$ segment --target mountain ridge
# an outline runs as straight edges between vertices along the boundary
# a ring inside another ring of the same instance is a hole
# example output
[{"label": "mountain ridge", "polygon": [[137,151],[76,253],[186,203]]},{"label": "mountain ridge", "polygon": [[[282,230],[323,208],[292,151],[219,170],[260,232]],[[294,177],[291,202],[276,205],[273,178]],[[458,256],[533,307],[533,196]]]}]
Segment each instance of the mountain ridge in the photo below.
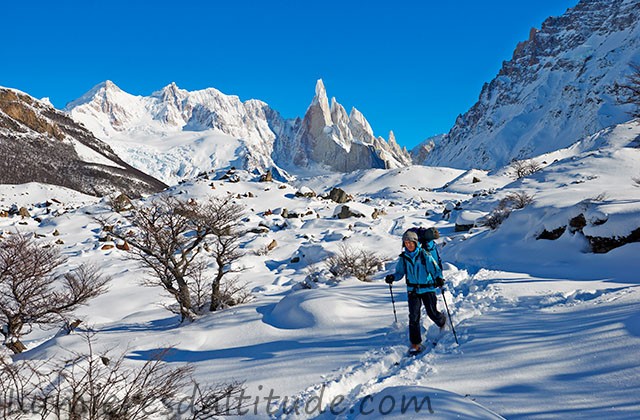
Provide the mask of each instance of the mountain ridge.
[{"label": "mountain ridge", "polygon": [[[116,141],[122,146],[119,150],[126,157],[129,153],[124,145],[128,138],[134,142],[145,133],[159,136],[174,135],[181,132],[214,132],[232,137],[240,142],[241,153],[244,157],[243,168],[260,172],[275,168],[281,173],[315,170],[348,172],[356,169],[400,167],[411,163],[408,151],[398,145],[391,131],[389,141],[374,135],[370,125],[362,113],[353,107],[349,114],[333,97],[330,103],[322,80],[317,80],[315,95],[303,118],[285,119],[265,102],[255,99],[241,101],[239,97],[225,94],[214,88],[210,88],[189,92],[172,83],[148,96],[136,96],[126,93],[110,81],[101,82],[78,99],[69,103],[65,109],[74,119],[82,123],[98,137],[109,143]],[[192,170],[189,174],[214,168],[201,166]],[[198,153],[196,146],[180,144],[191,149],[194,154]],[[170,172],[166,180],[175,180],[174,171]],[[140,163],[124,157],[133,164]]]},{"label": "mountain ridge", "polygon": [[458,117],[453,127],[421,163],[428,165],[443,165],[461,168],[497,169],[515,159],[524,159],[566,147],[582,138],[609,126],[624,122],[629,119],[630,106],[617,105],[615,84],[622,82],[630,72],[629,63],[640,61],[640,3],[628,0],[581,1],[562,15],[546,19],[539,30],[531,30],[529,39],[518,44],[511,60],[504,62],[497,76],[483,87],[478,100],[468,111]]},{"label": "mountain ridge", "polygon": [[119,158],[109,146],[95,137],[87,130],[75,122],[64,113],[55,109],[45,101],[40,101],[18,90],[0,87],[0,149],[4,158],[0,161],[0,184],[19,184],[31,182],[42,182],[71,188],[84,193],[99,196],[122,192],[134,197],[163,190],[167,185],[129,165]]}]

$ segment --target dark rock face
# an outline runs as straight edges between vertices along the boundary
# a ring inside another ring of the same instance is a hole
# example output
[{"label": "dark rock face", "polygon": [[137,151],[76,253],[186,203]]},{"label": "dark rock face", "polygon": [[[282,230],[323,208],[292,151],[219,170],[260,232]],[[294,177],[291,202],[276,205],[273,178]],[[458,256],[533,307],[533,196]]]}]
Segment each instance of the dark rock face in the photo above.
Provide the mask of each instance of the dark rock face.
[{"label": "dark rock face", "polygon": [[[30,182],[39,182],[67,187],[91,195],[101,196],[120,191],[131,197],[138,197],[143,194],[161,191],[166,185],[123,162],[106,144],[97,139],[87,130],[76,123],[63,113],[27,95],[8,89],[0,89],[0,173],[0,184],[18,184]],[[75,144],[79,144],[96,157],[91,161],[84,160],[77,152]]]},{"label": "dark rock face", "polygon": [[555,240],[561,237],[563,235],[566,230],[566,226],[563,226],[558,228],[551,231],[543,230],[543,232],[538,235],[536,239]]},{"label": "dark rock face", "polygon": [[[635,242],[640,242],[640,227],[634,230],[628,235],[623,237],[619,236],[606,237],[594,236],[585,236],[589,242],[592,253],[606,253],[614,249],[627,244]],[[555,240],[561,237],[569,227],[570,234],[584,234],[583,229],[589,225],[583,213],[569,220],[567,225],[561,226],[551,231],[543,230],[535,239]],[[594,220],[589,224],[596,226],[605,224],[607,220]]]},{"label": "dark rock face", "polygon": [[629,235],[625,237],[587,237],[591,245],[592,251],[595,253],[606,253],[613,249],[617,248],[626,244],[636,242],[640,242],[640,228],[637,228]]}]

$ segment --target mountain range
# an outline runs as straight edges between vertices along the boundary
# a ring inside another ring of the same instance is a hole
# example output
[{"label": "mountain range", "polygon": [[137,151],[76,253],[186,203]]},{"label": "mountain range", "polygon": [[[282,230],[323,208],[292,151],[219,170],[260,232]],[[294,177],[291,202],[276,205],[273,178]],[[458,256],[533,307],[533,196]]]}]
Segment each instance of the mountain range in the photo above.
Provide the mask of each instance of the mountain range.
[{"label": "mountain range", "polygon": [[[102,82],[65,108],[73,119],[83,124],[97,136],[115,147],[122,156],[129,156],[129,162],[169,183],[216,167],[228,165],[261,172],[271,169],[284,176],[287,172],[350,171],[369,168],[394,168],[411,164],[409,153],[397,144],[391,131],[388,141],[375,136],[366,118],[354,107],[349,114],[333,97],[330,103],[323,82],[318,79],[313,100],[303,118],[286,119],[262,101],[252,99],[243,102],[236,96],[226,95],[213,88],[190,92],[179,88],[173,83],[146,97],[128,94],[110,81]],[[185,162],[185,155],[191,157]]]},{"label": "mountain range", "polygon": [[[95,187],[77,186],[94,182],[78,180],[79,173],[89,171],[104,173],[104,169],[74,160],[73,169],[60,180],[44,172],[65,173],[60,167],[70,165],[68,156],[79,155],[79,147],[87,145],[110,162],[109,176],[114,176],[114,169],[129,171],[135,166],[139,179],[145,172],[158,180],[147,178],[145,186],[136,189],[145,192],[171,185],[210,170],[233,167],[247,170],[257,175],[270,171],[277,179],[374,168],[397,168],[415,164],[470,169],[496,170],[515,160],[528,159],[568,147],[604,128],[628,121],[632,105],[619,105],[619,86],[632,72],[631,63],[640,61],[640,3],[632,0],[583,0],[561,16],[546,19],[540,29],[531,29],[529,39],[516,45],[512,59],[504,62],[497,76],[483,87],[477,103],[458,118],[448,133],[431,137],[410,151],[399,146],[392,131],[386,138],[375,135],[365,116],[354,107],[349,113],[334,97],[330,101],[322,79],[317,81],[314,96],[304,116],[291,119],[284,118],[266,103],[255,99],[245,101],[212,88],[189,92],[172,83],[148,96],[133,96],[109,81],[100,83],[78,99],[69,103],[63,112],[55,110],[48,104],[12,89],[2,89],[6,98],[18,98],[21,107],[42,118],[35,129],[27,123],[32,137],[23,135],[25,123],[3,108],[1,131],[5,156],[3,182],[37,180],[76,186],[86,192]],[[32,141],[23,149],[34,148],[29,156],[38,155],[36,167],[51,166],[55,171],[42,171],[35,177],[17,143],[19,139]],[[78,146],[66,153],[37,153],[33,141],[34,133],[51,141],[41,143],[49,147]],[[95,193],[116,188],[97,185]]]},{"label": "mountain range", "polygon": [[622,106],[618,104],[618,87],[632,71],[629,63],[640,62],[640,3],[635,0],[582,0],[563,15],[546,19],[540,29],[532,29],[528,40],[517,44],[511,60],[504,62],[497,76],[483,87],[478,100],[468,111],[458,117],[453,127],[420,163],[427,165],[444,165],[459,168],[497,169],[515,159],[524,159],[563,148],[604,128],[629,120],[630,105]]}]

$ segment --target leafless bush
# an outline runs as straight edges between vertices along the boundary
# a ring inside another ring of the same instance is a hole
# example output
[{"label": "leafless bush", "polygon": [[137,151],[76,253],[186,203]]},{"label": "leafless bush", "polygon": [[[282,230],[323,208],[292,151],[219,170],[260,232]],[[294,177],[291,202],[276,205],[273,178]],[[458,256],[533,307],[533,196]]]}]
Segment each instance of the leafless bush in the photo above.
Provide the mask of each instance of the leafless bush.
[{"label": "leafless bush", "polygon": [[630,65],[632,71],[626,79],[626,83],[620,84],[615,83],[619,94],[618,101],[621,104],[632,104],[637,108],[631,112],[632,117],[636,118],[640,117],[640,64],[632,63]]},{"label": "leafless bush", "polygon": [[23,234],[17,233],[0,242],[0,322],[2,326],[0,331],[4,337],[4,345],[17,354],[27,349],[19,339],[30,332],[35,324],[62,324],[66,321],[65,317],[78,307],[85,304],[91,299],[98,296],[106,291],[106,285],[110,279],[100,274],[96,267],[83,265],[63,275],[55,273],[66,261],[55,248],[45,248],[39,245],[32,239]]},{"label": "leafless bush", "polygon": [[221,306],[220,295],[220,285],[223,277],[229,273],[239,271],[231,265],[243,255],[239,252],[240,226],[243,215],[243,207],[233,201],[231,196],[223,198],[211,198],[202,204],[193,200],[183,201],[173,197],[166,196],[155,200],[148,205],[132,208],[126,217],[131,226],[111,223],[106,220],[99,220],[103,227],[111,226],[110,234],[127,242],[132,248],[133,258],[140,262],[154,276],[152,281],[145,284],[160,285],[175,299],[181,320],[192,320],[198,315],[199,301],[203,298],[202,285],[203,273],[207,266],[201,262],[206,259],[203,255],[208,252],[216,262],[216,271],[208,286],[211,288],[209,309],[213,311]]},{"label": "leafless bush", "polygon": [[249,290],[246,282],[242,282],[239,278],[235,277],[226,278],[221,282],[219,290],[219,295],[217,299],[219,307],[215,309],[221,309],[249,302],[253,299],[253,297]]},{"label": "leafless bush", "polygon": [[337,277],[344,277],[353,276],[362,281],[370,281],[370,276],[383,269],[385,258],[372,251],[361,249],[357,250],[344,243],[339,246],[338,253],[331,256],[326,260],[326,266],[333,275]]},{"label": "leafless bush", "polygon": [[[124,353],[117,358],[96,354],[93,349],[93,336],[87,335],[88,352],[84,354],[75,353],[70,360],[37,367],[28,361],[11,364],[4,363],[0,365],[0,409],[6,419],[20,419],[23,414],[38,415],[43,418],[88,419],[122,419],[131,420],[144,419],[158,415],[164,418],[184,418],[203,419],[226,414],[238,407],[242,400],[236,396],[243,391],[243,385],[239,382],[202,387],[191,378],[192,370],[190,366],[171,367],[161,360],[170,349],[163,350],[139,367],[126,367]],[[193,390],[187,398],[185,392],[189,386],[193,386]]]},{"label": "leafless bush", "polygon": [[23,361],[11,362],[0,357],[0,416],[4,419],[20,419],[30,415],[32,402],[36,400],[39,396],[38,388],[34,384],[40,383],[42,375],[36,365],[32,363]]},{"label": "leafless bush", "polygon": [[533,202],[533,197],[526,192],[520,191],[522,192],[509,193],[499,202],[497,206],[490,214],[485,217],[483,224],[493,230],[497,229],[510,215],[514,209],[520,209],[524,208]]},{"label": "leafless bush", "polygon": [[540,170],[542,166],[537,162],[533,160],[515,160],[511,163],[511,167],[514,171],[514,175],[516,179],[519,179],[530,175]]},{"label": "leafless bush", "polygon": [[509,216],[512,210],[510,208],[499,206],[495,209],[488,215],[486,217],[483,224],[493,230],[497,229]]},{"label": "leafless bush", "polygon": [[501,201],[500,205],[504,207],[509,207],[512,209],[521,209],[526,207],[533,202],[533,198],[534,197],[523,191],[512,193],[507,194]]}]

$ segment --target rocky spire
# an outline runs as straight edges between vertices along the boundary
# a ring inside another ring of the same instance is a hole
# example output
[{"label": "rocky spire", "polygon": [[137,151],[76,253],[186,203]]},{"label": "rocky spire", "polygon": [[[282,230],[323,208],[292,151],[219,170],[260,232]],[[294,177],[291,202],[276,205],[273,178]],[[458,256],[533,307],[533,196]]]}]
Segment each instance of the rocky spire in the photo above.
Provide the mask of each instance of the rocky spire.
[{"label": "rocky spire", "polygon": [[[312,113],[316,116],[322,121],[323,121],[325,126],[330,126],[332,122],[331,119],[331,112],[327,95],[325,87],[322,79],[318,79],[316,84],[315,91],[315,95],[310,106],[310,108],[318,109]],[[307,114],[310,113],[308,109]]]}]

